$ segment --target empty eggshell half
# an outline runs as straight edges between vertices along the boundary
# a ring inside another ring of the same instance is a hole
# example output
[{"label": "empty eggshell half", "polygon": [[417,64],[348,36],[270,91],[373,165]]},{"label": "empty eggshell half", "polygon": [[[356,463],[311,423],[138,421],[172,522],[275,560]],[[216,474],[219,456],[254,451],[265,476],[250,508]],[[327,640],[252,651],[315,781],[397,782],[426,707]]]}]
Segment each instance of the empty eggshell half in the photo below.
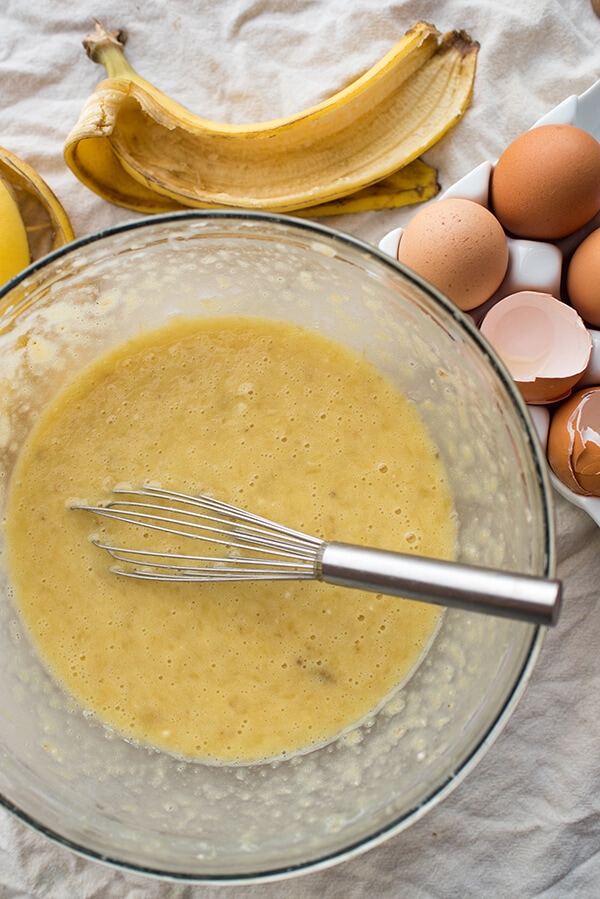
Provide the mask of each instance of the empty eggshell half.
[{"label": "empty eggshell half", "polygon": [[572,308],[549,294],[531,291],[522,291],[501,299],[487,314],[480,325],[480,330],[504,362],[528,404],[550,403],[567,397],[584,373],[590,358],[592,346],[591,336],[577,312]]},{"label": "empty eggshell half", "polygon": [[549,463],[557,478],[574,492],[581,495],[600,496],[600,387],[591,387],[576,392],[561,404],[552,416],[548,435],[547,454]]}]

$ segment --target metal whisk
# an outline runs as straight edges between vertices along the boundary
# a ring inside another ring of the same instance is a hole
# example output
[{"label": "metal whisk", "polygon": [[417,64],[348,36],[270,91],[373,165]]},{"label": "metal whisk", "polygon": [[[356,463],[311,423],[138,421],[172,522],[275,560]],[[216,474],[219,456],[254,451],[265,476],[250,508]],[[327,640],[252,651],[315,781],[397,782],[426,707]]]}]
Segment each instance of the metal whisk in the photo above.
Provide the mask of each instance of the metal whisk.
[{"label": "metal whisk", "polygon": [[259,580],[312,580],[478,612],[482,612],[543,625],[556,625],[560,611],[562,590],[560,582],[552,579],[520,574],[318,539],[205,495],[193,496],[150,487],[137,490],[116,489],[117,498],[103,505],[72,505],[71,509],[89,512],[176,538],[211,544],[210,554],[202,555],[171,549],[138,549],[112,545],[93,538],[94,544],[108,552],[119,565],[110,569],[119,575],[152,580],[202,582]]}]

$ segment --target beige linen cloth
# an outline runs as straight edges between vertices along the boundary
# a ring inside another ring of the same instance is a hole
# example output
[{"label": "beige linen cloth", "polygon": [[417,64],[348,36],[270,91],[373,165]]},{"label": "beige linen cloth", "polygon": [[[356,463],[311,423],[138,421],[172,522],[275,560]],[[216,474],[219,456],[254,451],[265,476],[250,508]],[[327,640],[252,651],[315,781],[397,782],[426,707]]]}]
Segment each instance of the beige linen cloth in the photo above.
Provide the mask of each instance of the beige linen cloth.
[{"label": "beige linen cloth", "polygon": [[[210,119],[238,123],[277,118],[321,101],[377,61],[416,20],[427,19],[441,30],[466,29],[481,45],[474,97],[465,119],[425,158],[438,168],[442,187],[448,187],[483,160],[496,158],[509,142],[567,96],[583,92],[600,76],[600,23],[587,0],[469,0],[376,2],[369,0],[179,0],[35,0],[2,0],[0,7],[0,144],[32,164],[60,197],[79,237],[133,218],[133,214],[108,204],[81,185],[63,164],[62,143],[104,70],[86,58],[81,42],[97,15],[110,28],[124,27],[129,33],[128,57],[140,72],[196,113]],[[548,635],[534,675],[512,719],[478,766],[444,802],[407,830],[377,848],[343,864],[280,883],[242,886],[191,885],[154,881],[82,858],[44,839],[0,808],[0,899],[267,899],[283,897],[438,899],[476,897],[495,899],[599,897],[600,889],[600,531],[584,512],[556,497],[559,573],[566,585],[565,609],[559,626]],[[372,244],[415,213],[413,209],[347,216],[326,223]]]}]

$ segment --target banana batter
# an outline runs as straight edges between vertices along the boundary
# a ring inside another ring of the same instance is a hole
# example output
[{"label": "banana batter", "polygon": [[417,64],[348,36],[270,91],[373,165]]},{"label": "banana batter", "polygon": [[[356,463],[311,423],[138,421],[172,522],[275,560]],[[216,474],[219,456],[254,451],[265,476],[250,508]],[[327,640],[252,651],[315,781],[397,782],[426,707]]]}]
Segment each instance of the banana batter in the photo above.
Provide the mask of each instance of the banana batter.
[{"label": "banana batter", "polygon": [[455,534],[451,497],[437,452],[413,405],[367,361],[321,335],[283,323],[235,317],[175,322],[132,340],[97,361],[56,397],[29,438],[12,480],[8,514],[8,550],[17,601],[33,641],[53,674],[82,706],[125,737],[180,755],[213,762],[249,762],[287,755],[327,741],[367,716],[411,673],[435,631],[440,610],[421,604],[314,583],[160,584],[121,578],[109,572],[109,557],[90,543],[89,534],[112,537],[111,523],[67,508],[75,500],[95,503],[107,498],[114,485],[150,482],[182,492],[205,492],[315,536],[446,558],[453,557]]}]

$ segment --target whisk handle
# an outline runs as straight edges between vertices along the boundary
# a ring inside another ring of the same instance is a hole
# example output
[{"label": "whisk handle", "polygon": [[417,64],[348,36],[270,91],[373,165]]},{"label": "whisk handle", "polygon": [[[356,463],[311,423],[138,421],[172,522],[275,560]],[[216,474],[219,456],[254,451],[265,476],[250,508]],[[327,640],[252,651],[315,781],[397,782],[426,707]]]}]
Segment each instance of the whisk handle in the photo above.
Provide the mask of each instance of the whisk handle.
[{"label": "whisk handle", "polygon": [[550,626],[556,624],[559,616],[562,598],[562,587],[559,581],[548,578],[519,574],[416,556],[356,546],[349,544],[332,542],[323,544],[318,561],[317,577],[324,582],[472,611],[507,617],[538,625]]}]

